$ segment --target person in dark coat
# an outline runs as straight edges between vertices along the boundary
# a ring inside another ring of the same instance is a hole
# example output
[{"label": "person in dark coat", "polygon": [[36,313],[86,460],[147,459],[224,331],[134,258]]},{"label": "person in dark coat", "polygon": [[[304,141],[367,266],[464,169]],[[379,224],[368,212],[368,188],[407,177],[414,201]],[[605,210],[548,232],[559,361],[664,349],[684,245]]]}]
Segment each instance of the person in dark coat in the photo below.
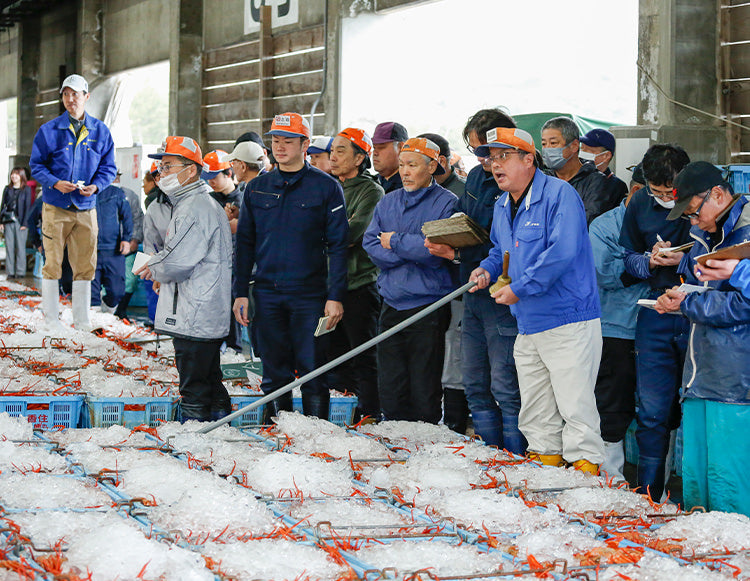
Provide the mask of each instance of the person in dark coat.
[{"label": "person in dark coat", "polygon": [[582,164],[579,158],[580,134],[577,124],[567,117],[557,117],[547,121],[542,128],[542,157],[544,164],[551,174],[569,183],[577,190],[583,201],[586,214],[587,225],[595,218],[619,205],[621,199],[615,199],[608,187],[606,177],[596,169],[594,163],[588,161]]},{"label": "person in dark coat", "polygon": [[31,206],[31,192],[27,183],[25,170],[21,167],[14,167],[10,175],[10,183],[4,188],[0,205],[0,230],[4,233],[6,252],[6,271],[8,279],[25,277],[26,272],[26,244],[28,229],[26,224]]}]

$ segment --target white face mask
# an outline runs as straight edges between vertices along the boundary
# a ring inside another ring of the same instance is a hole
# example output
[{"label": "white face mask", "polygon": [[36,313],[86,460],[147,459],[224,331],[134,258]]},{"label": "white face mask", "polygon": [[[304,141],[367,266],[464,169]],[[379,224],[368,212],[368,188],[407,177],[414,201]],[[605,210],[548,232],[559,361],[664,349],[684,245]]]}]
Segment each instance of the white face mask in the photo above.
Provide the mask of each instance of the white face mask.
[{"label": "white face mask", "polygon": [[184,168],[176,173],[162,176],[158,184],[159,188],[166,194],[168,195],[173,193],[180,188],[182,184],[179,182],[178,175],[188,168]]},{"label": "white face mask", "polygon": [[585,161],[589,161],[594,162],[597,169],[598,169],[606,163],[606,161],[601,162],[597,164],[596,162],[596,158],[606,152],[602,152],[597,154],[590,152],[586,152],[580,149],[579,154],[579,159]]},{"label": "white face mask", "polygon": [[670,209],[674,208],[675,204],[675,200],[664,201],[658,197],[654,196],[653,199],[661,206],[666,209]]},{"label": "white face mask", "polygon": [[581,150],[579,152],[579,158],[585,161],[590,161],[595,162],[596,156],[598,155],[591,152],[588,152]]}]

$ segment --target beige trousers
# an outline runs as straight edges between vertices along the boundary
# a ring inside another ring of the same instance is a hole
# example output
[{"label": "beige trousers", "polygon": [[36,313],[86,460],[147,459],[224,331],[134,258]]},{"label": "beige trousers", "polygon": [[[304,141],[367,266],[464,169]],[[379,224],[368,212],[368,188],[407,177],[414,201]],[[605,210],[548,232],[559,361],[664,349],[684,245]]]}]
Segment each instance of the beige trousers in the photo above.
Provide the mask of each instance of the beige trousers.
[{"label": "beige trousers", "polygon": [[599,465],[604,459],[604,447],[600,432],[600,420],[595,400],[594,389],[601,357],[602,340],[600,319],[568,324],[539,333],[517,336],[514,351],[521,397],[521,408],[519,416],[519,428],[527,439],[529,451],[545,454],[561,454],[568,463],[583,459]]},{"label": "beige trousers", "polygon": [[97,260],[97,245],[98,229],[97,214],[95,209],[77,212],[61,208],[44,203],[42,213],[42,237],[45,256],[45,262],[42,272],[42,278],[56,280],[61,278],[62,270],[63,253],[66,246],[73,274],[73,280],[88,281],[94,278]]}]

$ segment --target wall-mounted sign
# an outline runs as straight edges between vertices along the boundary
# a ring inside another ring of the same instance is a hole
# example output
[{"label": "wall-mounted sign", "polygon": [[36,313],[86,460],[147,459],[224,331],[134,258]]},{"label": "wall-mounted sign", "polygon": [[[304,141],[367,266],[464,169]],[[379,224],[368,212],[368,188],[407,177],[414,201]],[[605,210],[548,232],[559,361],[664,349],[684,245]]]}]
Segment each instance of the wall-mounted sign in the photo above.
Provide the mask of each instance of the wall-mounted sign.
[{"label": "wall-mounted sign", "polygon": [[265,5],[272,7],[272,28],[298,23],[299,17],[299,0],[245,0],[244,23],[244,29],[245,35],[260,31],[260,21],[261,7]]}]

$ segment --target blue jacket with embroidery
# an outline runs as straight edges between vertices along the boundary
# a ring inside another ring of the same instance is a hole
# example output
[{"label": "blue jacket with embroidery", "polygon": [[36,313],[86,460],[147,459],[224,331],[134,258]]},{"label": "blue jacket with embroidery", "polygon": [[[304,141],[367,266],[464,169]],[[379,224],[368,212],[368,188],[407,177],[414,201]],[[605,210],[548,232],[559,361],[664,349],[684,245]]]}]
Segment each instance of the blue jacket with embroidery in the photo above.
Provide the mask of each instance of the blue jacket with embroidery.
[{"label": "blue jacket with embroidery", "polygon": [[600,318],[600,307],[593,256],[583,203],[577,191],[565,181],[546,175],[537,168],[532,185],[512,222],[509,194],[505,192],[495,205],[491,236],[494,246],[480,266],[488,271],[493,282],[502,272],[503,254],[506,250],[510,252],[509,274],[512,280],[511,289],[520,300],[510,308],[517,319],[519,334],[533,334],[567,324]]},{"label": "blue jacket with embroidery", "polygon": [[325,294],[329,300],[342,301],[347,289],[347,251],[349,230],[342,187],[336,179],[306,163],[301,170],[292,174],[282,175],[278,169],[257,176],[245,188],[236,235],[235,278],[235,297],[247,297],[253,266],[257,269],[252,276],[256,288],[294,294]]},{"label": "blue jacket with embroidery", "polygon": [[98,227],[98,233],[97,252],[111,253],[119,249],[120,241],[130,241],[133,234],[133,221],[131,208],[123,190],[115,185],[110,185],[96,195],[96,203]]},{"label": "blue jacket with embroidery", "polygon": [[[430,186],[414,191],[407,191],[401,188],[389,193],[379,201],[375,208],[372,220],[364,235],[363,246],[374,264],[380,268],[377,284],[381,295],[387,304],[397,310],[407,310],[432,303],[455,289],[450,261],[430,254],[424,244],[425,237],[420,229],[425,222],[450,217],[453,213],[457,198],[453,193],[438,185],[433,181]],[[395,232],[390,239],[391,250],[384,248],[378,237],[381,232]]]},{"label": "blue jacket with embroidery", "polygon": [[703,293],[691,293],[681,302],[681,311],[691,322],[688,349],[685,361],[682,392],[684,397],[706,399],[730,403],[750,404],[750,299],[728,281],[713,281],[701,283],[692,275],[696,257],[714,250],[750,240],[750,205],[747,198],[741,196],[731,209],[722,229],[722,238],[718,244],[712,243],[709,234],[696,227],[691,228],[690,236],[697,241],[688,255],[681,261],[679,270],[687,275],[687,282],[707,286],[711,289]]},{"label": "blue jacket with embroidery", "polygon": [[42,125],[34,137],[30,165],[33,177],[42,187],[43,202],[66,209],[72,204],[83,210],[93,209],[96,204],[95,196],[82,196],[79,190],[65,194],[52,187],[57,181],[66,180],[75,183],[82,180],[85,185],[96,185],[99,193],[111,184],[116,176],[116,170],[113,141],[109,130],[103,122],[87,114],[77,140],[70,122],[70,118],[67,112],[57,118]]}]

